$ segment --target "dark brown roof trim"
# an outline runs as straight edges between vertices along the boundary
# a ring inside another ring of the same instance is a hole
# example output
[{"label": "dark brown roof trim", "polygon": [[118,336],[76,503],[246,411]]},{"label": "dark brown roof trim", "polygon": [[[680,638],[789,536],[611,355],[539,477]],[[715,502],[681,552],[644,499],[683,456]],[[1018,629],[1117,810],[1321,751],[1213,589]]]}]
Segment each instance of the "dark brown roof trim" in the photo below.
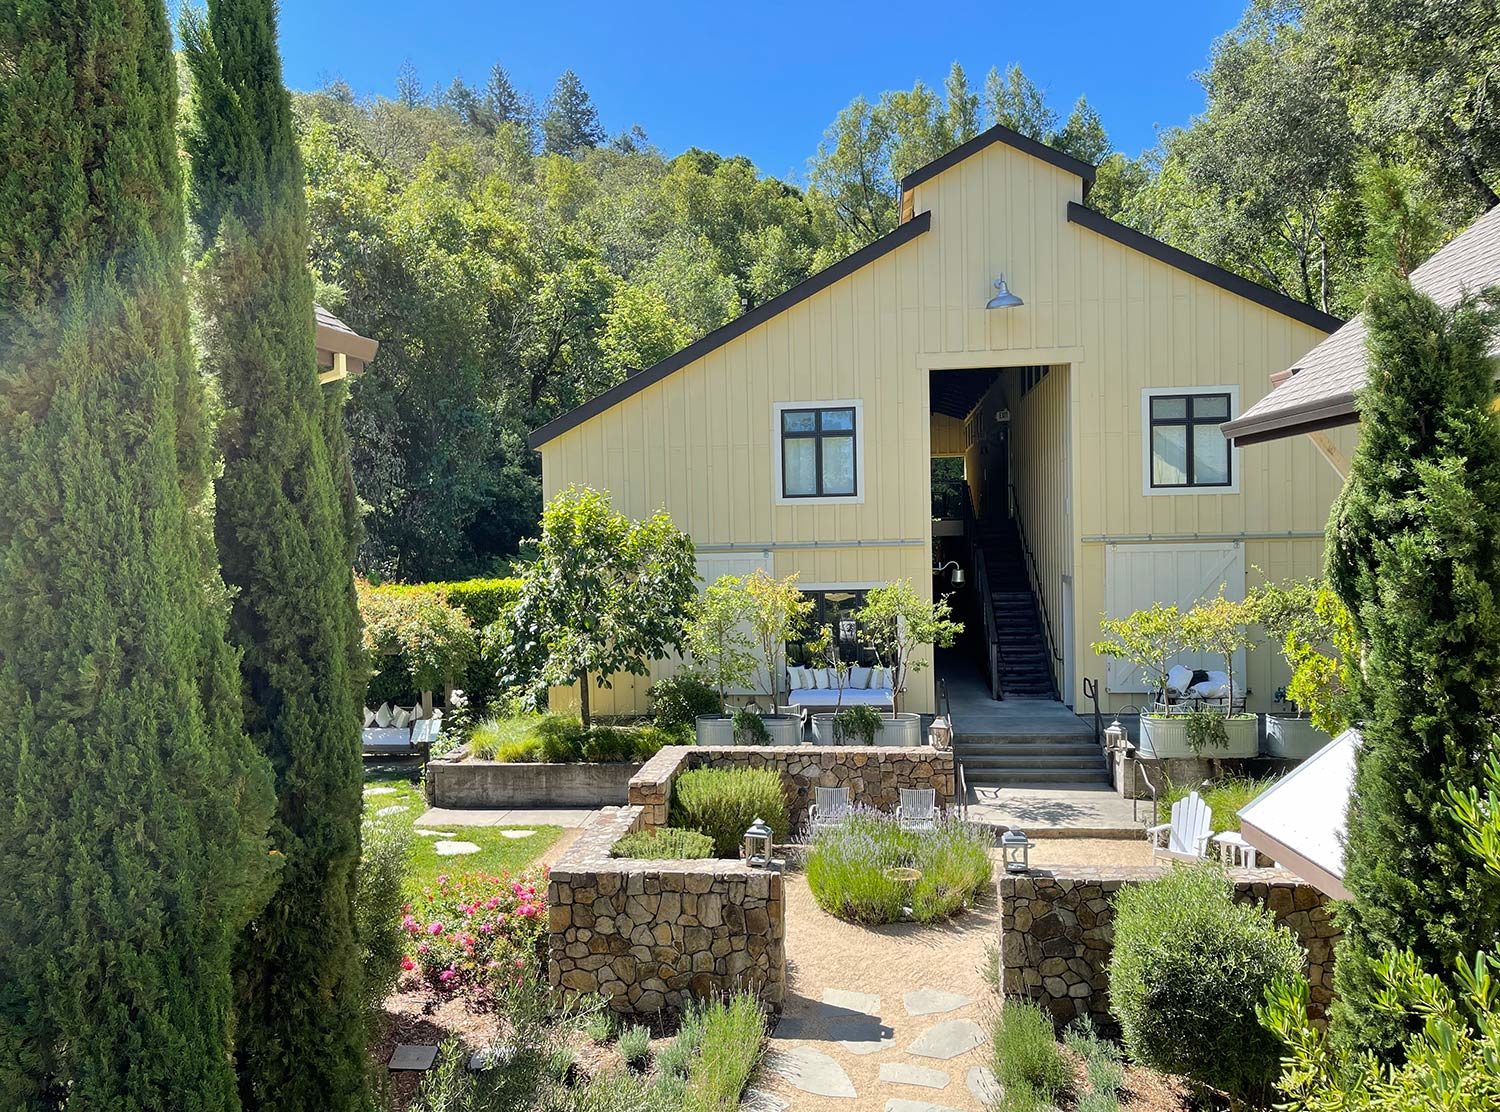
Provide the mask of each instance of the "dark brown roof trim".
[{"label": "dark brown roof trim", "polygon": [[1002,125],[997,124],[929,163],[911,172],[902,179],[900,185],[903,194],[920,184],[995,143],[1003,143],[1084,179],[1086,189],[1095,179],[1095,167],[1090,164]]},{"label": "dark brown roof trim", "polygon": [[1068,220],[1228,291],[1315,328],[1331,333],[1344,325],[1344,321],[1295,299],[1244,278],[1110,219],[1075,202],[1069,202],[1067,208]]},{"label": "dark brown roof trim", "polygon": [[1241,447],[1359,423],[1358,413],[1352,397],[1343,396],[1337,399],[1319,399],[1318,404],[1274,413],[1270,419],[1255,419],[1231,421],[1222,426],[1223,433],[1236,447]]},{"label": "dark brown roof trim", "polygon": [[789,309],[903,245],[930,228],[931,211],[921,213],[891,232],[719,328],[663,360],[632,375],[620,383],[532,432],[528,438],[528,447],[535,449],[605,411]]}]

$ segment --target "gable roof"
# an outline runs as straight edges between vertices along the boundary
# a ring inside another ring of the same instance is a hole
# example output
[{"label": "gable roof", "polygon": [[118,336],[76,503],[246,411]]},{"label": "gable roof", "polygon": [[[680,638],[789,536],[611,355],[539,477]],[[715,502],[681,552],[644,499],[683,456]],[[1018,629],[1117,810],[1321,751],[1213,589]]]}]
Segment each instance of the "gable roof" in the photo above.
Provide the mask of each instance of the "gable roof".
[{"label": "gable roof", "polygon": [[857,251],[747,312],[652,366],[634,373],[618,384],[532,432],[528,438],[528,447],[535,449],[707,355],[761,324],[783,313],[842,279],[891,252],[928,230],[931,222],[931,212],[924,212]]},{"label": "gable roof", "polygon": [[1068,221],[1079,225],[1230,292],[1324,332],[1333,332],[1344,324],[1341,319],[1288,296],[1233,273],[1127,226],[1116,222],[1076,202],[1069,202],[1067,212]]},{"label": "gable roof", "polygon": [[997,124],[943,155],[906,175],[899,183],[903,197],[913,188],[996,143],[1004,144],[1082,178],[1085,192],[1095,179],[1096,170],[1094,166],[1003,125]]},{"label": "gable roof", "polygon": [[[1361,316],[1355,317],[1295,363],[1271,392],[1237,418],[1223,426],[1225,434],[1240,446],[1358,422],[1355,397],[1367,382],[1367,331]],[[1467,292],[1474,292],[1500,283],[1500,206],[1494,207],[1410,273],[1411,285],[1444,307],[1451,307]],[[1495,337],[1489,355],[1500,358],[1500,336]]]},{"label": "gable roof", "polygon": [[315,341],[317,349],[344,354],[363,363],[373,360],[379,346],[378,341],[362,336],[321,306],[314,304]]}]

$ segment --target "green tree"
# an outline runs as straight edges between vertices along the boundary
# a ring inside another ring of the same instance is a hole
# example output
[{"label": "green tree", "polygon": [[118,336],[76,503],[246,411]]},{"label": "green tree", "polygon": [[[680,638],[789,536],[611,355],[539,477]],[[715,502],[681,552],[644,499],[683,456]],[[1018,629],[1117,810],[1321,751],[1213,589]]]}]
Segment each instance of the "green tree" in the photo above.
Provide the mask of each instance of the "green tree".
[{"label": "green tree", "polygon": [[797,588],[797,572],[777,580],[761,568],[745,579],[744,588],[750,602],[750,629],[766,666],[772,704],[780,706],[779,689],[785,663],[787,643],[805,635],[815,604]]},{"label": "green tree", "polygon": [[1050,144],[1080,160],[1097,165],[1111,152],[1111,146],[1107,133],[1097,112],[1087,101],[1085,97],[1080,96],[1060,130],[1048,138]]},{"label": "green tree", "polygon": [[0,131],[8,165],[0,181],[0,482],[0,695],[9,711],[0,780],[0,1106],[23,1109],[237,1109],[231,1058],[233,946],[249,917],[264,903],[274,868],[264,837],[272,807],[270,769],[243,733],[235,668],[204,510],[210,466],[203,391],[191,354],[182,264],[184,229],[175,118],[178,90],[169,20],[161,0],[29,1],[0,6]]},{"label": "green tree", "polygon": [[854,615],[883,663],[892,671],[893,710],[899,712],[908,680],[913,673],[925,669],[931,662],[917,655],[922,646],[950,647],[963,628],[962,624],[951,619],[951,608],[946,598],[927,600],[920,597],[909,580],[899,580],[867,592],[864,604]]},{"label": "green tree", "polygon": [[1353,898],[1343,909],[1344,937],[1337,954],[1334,1030],[1340,1043],[1396,1059],[1408,1024],[1379,1007],[1378,955],[1407,949],[1428,970],[1442,970],[1492,944],[1500,924],[1500,882],[1464,856],[1458,826],[1442,796],[1447,786],[1462,791],[1476,783],[1500,707],[1500,435],[1492,409],[1492,370],[1486,355],[1500,319],[1492,302],[1463,301],[1446,311],[1400,280],[1388,280],[1367,303],[1363,316],[1370,335],[1369,385],[1360,395],[1361,435],[1349,478],[1329,521],[1327,563],[1330,583],[1348,608],[1363,655],[1362,734],[1347,819],[1344,881]]},{"label": "green tree", "polygon": [[955,60],[950,68],[944,87],[945,107],[944,111],[947,136],[954,145],[959,145],[975,137],[980,129],[981,98],[979,94],[971,92],[966,74],[962,66]]},{"label": "green tree", "polygon": [[756,663],[751,628],[753,601],[747,590],[744,577],[725,575],[709,585],[700,599],[693,604],[685,632],[685,647],[717,689],[720,713],[724,712],[728,688],[748,684],[753,677]]},{"label": "green tree", "polygon": [[337,423],[327,422],[316,369],[303,174],[277,48],[274,0],[209,0],[205,16],[187,12],[182,39],[194,83],[186,142],[191,168],[191,209],[203,252],[197,267],[204,328],[204,363],[217,380],[225,410],[220,431],[224,461],[215,489],[215,534],[224,577],[234,591],[229,634],[241,651],[241,685],[247,730],[275,769],[278,806],[270,836],[285,860],[280,886],[269,907],[250,924],[237,958],[238,1017],[236,1054],[243,1099],[255,1108],[355,1108],[364,1104],[365,1014],[353,920],[361,799],[359,716],[365,677],[342,488],[347,448]]},{"label": "green tree", "polygon": [[1003,75],[997,67],[992,67],[985,80],[984,103],[987,118],[991,124],[999,124],[1039,141],[1055,131],[1058,117],[1056,111],[1047,105],[1043,92],[1023,71],[1019,64],[1012,64]]},{"label": "green tree", "polygon": [[605,133],[600,123],[597,111],[577,74],[569,68],[560,76],[546,105],[541,124],[544,151],[563,156],[573,156],[587,149],[599,146],[605,138]]},{"label": "green tree", "polygon": [[675,528],[664,510],[643,521],[634,521],[612,509],[609,495],[589,488],[568,487],[543,509],[537,559],[527,567],[516,616],[519,638],[537,644],[547,657],[541,678],[550,685],[578,684],[581,717],[586,727],[591,723],[590,691],[591,677],[607,688],[615,674],[647,675],[649,662],[681,647],[684,623],[697,590],[692,539]]}]

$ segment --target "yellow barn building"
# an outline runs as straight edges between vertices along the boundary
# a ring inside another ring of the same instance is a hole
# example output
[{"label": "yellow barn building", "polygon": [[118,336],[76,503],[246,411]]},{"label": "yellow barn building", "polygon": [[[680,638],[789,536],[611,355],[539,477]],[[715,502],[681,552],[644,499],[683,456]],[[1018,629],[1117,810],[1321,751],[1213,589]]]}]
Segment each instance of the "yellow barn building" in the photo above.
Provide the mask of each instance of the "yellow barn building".
[{"label": "yellow barn building", "polygon": [[[825,620],[844,612],[871,586],[906,577],[922,591],[954,592],[973,626],[970,646],[914,676],[907,709],[935,710],[935,679],[962,668],[1001,695],[1049,697],[1085,712],[1084,681],[1094,680],[1105,712],[1140,704],[1146,692],[1133,670],[1093,655],[1099,620],[1160,600],[1186,605],[1223,587],[1232,598],[1261,581],[1318,573],[1324,525],[1340,479],[1305,439],[1276,452],[1242,452],[1219,429],[1266,394],[1271,377],[1316,345],[1343,322],[1104,218],[1086,206],[1093,167],[1003,127],[994,127],[902,181],[902,222],[894,232],[536,431],[546,498],[574,483],[609,490],[618,509],[637,518],[663,508],[696,542],[703,579],[764,568],[778,577],[795,571]],[[967,528],[935,516],[932,475],[943,459],[960,459],[972,515]],[[1262,648],[1247,660],[1249,709],[1267,709],[1286,676],[1278,654]],[[595,699],[603,713],[645,710],[649,680],[626,676]],[[1329,434],[1347,450],[1352,432]],[[956,589],[949,560],[964,570]]]}]

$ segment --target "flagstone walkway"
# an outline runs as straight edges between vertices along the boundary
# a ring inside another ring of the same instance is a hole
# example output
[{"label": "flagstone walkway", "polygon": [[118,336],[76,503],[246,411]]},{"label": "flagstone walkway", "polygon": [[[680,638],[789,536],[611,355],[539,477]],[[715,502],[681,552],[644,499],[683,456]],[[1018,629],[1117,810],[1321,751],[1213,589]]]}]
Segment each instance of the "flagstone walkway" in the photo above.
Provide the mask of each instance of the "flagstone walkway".
[{"label": "flagstone walkway", "polygon": [[872,1109],[887,1112],[980,1112],[990,1106],[984,1095],[994,1084],[989,1071],[989,1019],[995,1003],[980,971],[986,943],[998,940],[998,912],[992,892],[979,907],[946,924],[863,927],[841,922],[818,909],[802,875],[787,876],[789,987],[786,1009],[771,1039],[765,1065],[743,1107],[768,1112],[816,1112]]}]

